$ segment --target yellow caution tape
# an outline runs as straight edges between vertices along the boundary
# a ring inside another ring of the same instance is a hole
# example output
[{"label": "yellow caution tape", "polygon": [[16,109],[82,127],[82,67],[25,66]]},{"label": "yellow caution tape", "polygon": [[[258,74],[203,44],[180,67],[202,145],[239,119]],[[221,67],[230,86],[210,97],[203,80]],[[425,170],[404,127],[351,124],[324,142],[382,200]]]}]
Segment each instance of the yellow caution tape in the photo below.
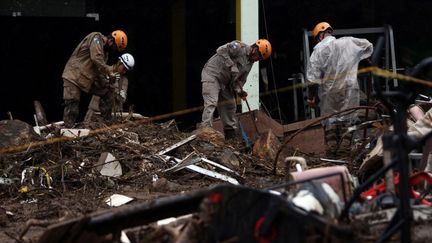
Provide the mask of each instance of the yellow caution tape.
[{"label": "yellow caution tape", "polygon": [[[192,113],[203,110],[203,106],[201,106],[164,114],[145,119],[138,120],[133,123],[123,124],[117,124],[109,127],[92,130],[89,135],[90,136],[110,131],[121,128],[136,126],[137,124],[144,123],[149,123],[155,121]],[[432,81],[424,80],[405,75],[400,74],[396,73],[376,67],[368,67],[366,68],[362,68],[357,71],[357,74],[364,74],[371,73],[376,76],[387,78],[391,78],[409,82],[413,82],[431,87],[432,87]],[[50,138],[44,141],[33,142],[31,143],[15,146],[0,148],[0,154],[18,152],[27,150],[33,147],[37,147],[45,145],[68,141],[82,139],[82,137],[75,138],[63,137],[58,137],[54,138]],[[278,92],[283,92],[299,88],[305,88],[314,84],[309,82],[305,84],[299,84],[285,87],[270,91],[265,92],[260,94],[259,96],[262,97]]]}]

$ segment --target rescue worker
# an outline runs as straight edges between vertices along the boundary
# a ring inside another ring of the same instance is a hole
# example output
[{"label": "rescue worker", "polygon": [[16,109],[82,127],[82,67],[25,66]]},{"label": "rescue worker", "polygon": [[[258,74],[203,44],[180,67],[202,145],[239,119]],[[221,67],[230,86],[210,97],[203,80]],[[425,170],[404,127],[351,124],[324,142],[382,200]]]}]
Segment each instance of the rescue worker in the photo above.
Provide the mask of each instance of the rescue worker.
[{"label": "rescue worker", "polygon": [[79,105],[81,92],[89,93],[101,97],[101,113],[104,119],[111,120],[111,109],[110,104],[113,104],[112,92],[109,93],[108,82],[94,82],[101,76],[108,76],[111,81],[119,80],[120,74],[115,72],[112,66],[106,64],[110,52],[118,51],[122,51],[126,48],[128,39],[125,33],[121,30],[117,30],[106,36],[99,32],[93,32],[89,34],[78,44],[65,66],[62,77],[63,79],[63,97],[65,106],[63,120],[64,118],[65,127],[72,128],[79,114]]},{"label": "rescue worker", "polygon": [[236,108],[235,93],[241,98],[245,100],[248,94],[242,88],[251,69],[254,62],[267,59],[271,56],[272,48],[270,42],[265,39],[259,39],[251,46],[236,40],[221,46],[217,49],[215,54],[209,59],[202,70],[201,76],[202,86],[202,94],[204,101],[204,108],[202,116],[202,120],[199,127],[211,127],[215,109],[217,108],[223,125],[225,139],[230,139],[235,137],[235,128],[237,127],[235,117]]},{"label": "rescue worker", "polygon": [[[319,97],[321,116],[325,116],[350,108],[355,107],[360,105],[360,94],[359,85],[357,79],[357,71],[359,62],[364,59],[370,57],[373,51],[373,46],[368,40],[351,37],[343,37],[336,39],[332,34],[333,30],[329,23],[325,22],[321,22],[316,25],[312,32],[313,37],[317,43],[311,55],[306,74],[307,81],[311,83],[308,102],[311,107],[315,107],[316,103],[316,95]],[[348,127],[358,121],[358,117],[356,113],[345,115],[333,116],[323,121],[323,125],[328,156],[346,156],[350,151],[350,147],[351,139],[346,136],[342,138]]]},{"label": "rescue worker", "polygon": [[[127,71],[132,71],[135,64],[134,58],[130,53],[126,53],[121,55],[118,59],[117,63],[113,65],[113,71],[119,73],[121,76],[119,81],[114,83],[110,85],[114,96],[114,105],[106,109],[111,108],[114,113],[118,112],[122,112],[123,108],[123,104],[125,103],[127,97],[128,83],[128,79],[126,75]],[[100,101],[100,97],[96,95],[93,95],[88,107],[88,110],[86,115],[84,121],[87,122],[91,121],[91,119],[95,112],[99,111]]]}]

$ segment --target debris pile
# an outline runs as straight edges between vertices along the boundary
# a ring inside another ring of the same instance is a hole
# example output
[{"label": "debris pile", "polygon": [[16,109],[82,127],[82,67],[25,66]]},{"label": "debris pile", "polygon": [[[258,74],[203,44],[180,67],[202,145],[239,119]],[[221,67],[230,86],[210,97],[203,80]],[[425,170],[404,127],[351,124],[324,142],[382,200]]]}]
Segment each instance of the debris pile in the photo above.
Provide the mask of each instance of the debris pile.
[{"label": "debris pile", "polygon": [[[42,130],[40,137],[21,121],[1,121],[8,124],[13,123],[10,128],[2,127],[2,131],[16,130],[23,134],[16,132],[12,134],[16,141],[7,140],[9,132],[2,136],[3,148],[10,152],[0,154],[0,165],[1,209],[10,213],[6,217],[3,213],[1,225],[5,225],[4,232],[10,237],[23,239],[32,233],[22,234],[24,226],[28,220],[48,220],[52,222],[77,217],[109,207],[105,202],[115,194],[121,194],[134,199],[134,203],[144,202],[164,196],[185,193],[202,189],[214,184],[225,183],[241,184],[257,188],[262,188],[282,180],[283,177],[267,177],[270,173],[263,164],[263,160],[246,153],[239,152],[243,146],[240,140],[226,143],[220,133],[212,129],[201,131],[196,135],[179,132],[174,120],[159,124],[148,122],[144,120],[130,121],[117,126],[109,127],[100,122],[89,123],[86,128],[92,132],[86,137],[73,132],[65,134],[58,125]],[[40,232],[39,228],[35,234],[36,238]]]},{"label": "debris pile", "polygon": [[[295,241],[314,242],[318,239],[325,239],[332,242],[345,242],[350,240],[365,242],[379,239],[397,211],[400,194],[387,191],[384,183],[359,188],[358,170],[363,159],[368,162],[367,152],[373,151],[373,142],[366,146],[355,145],[362,150],[351,158],[331,159],[304,152],[292,147],[282,148],[279,139],[269,130],[260,134],[253,147],[244,141],[234,139],[226,141],[221,133],[211,128],[200,129],[190,133],[179,132],[174,119],[163,123],[155,123],[143,117],[108,126],[99,120],[84,124],[81,129],[63,129],[60,123],[29,129],[29,125],[19,121],[3,121],[1,141],[3,147],[0,156],[0,185],[1,189],[0,221],[2,242],[62,242],[66,240],[73,242],[185,242],[284,242],[287,238]],[[430,197],[431,176],[426,171],[410,176],[413,217],[413,239],[429,239],[427,226],[432,220]],[[381,134],[374,128],[369,128],[369,134]],[[378,171],[383,165],[374,165],[373,170]],[[398,175],[394,175],[396,189],[398,185]],[[279,151],[281,160],[275,163]]]}]

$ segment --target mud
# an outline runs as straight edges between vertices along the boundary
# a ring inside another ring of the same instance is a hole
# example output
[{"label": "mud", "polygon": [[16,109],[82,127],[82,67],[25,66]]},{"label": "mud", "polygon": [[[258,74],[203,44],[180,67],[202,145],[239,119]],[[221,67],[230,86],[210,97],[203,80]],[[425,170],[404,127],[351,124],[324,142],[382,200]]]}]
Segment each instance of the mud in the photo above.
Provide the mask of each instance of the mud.
[{"label": "mud", "polygon": [[[195,191],[224,182],[185,169],[171,173],[162,172],[173,165],[156,156],[157,152],[190,136],[192,134],[179,132],[174,122],[170,125],[147,122],[131,122],[122,124],[121,128],[110,128],[102,123],[94,122],[85,126],[92,129],[105,129],[107,130],[87,137],[29,148],[28,150],[0,155],[0,168],[1,176],[16,179],[12,185],[1,185],[0,203],[0,242],[11,242],[18,240],[35,242],[44,230],[44,226],[33,226],[23,235],[32,219],[52,223],[111,208],[104,202],[107,197],[115,193],[135,198],[130,204],[146,202],[156,198]],[[213,143],[199,138],[168,153],[177,158],[183,158],[194,151],[200,155],[236,171],[241,176],[229,175],[235,177],[244,185],[256,188],[265,188],[285,181],[284,175],[273,176],[269,165],[273,162],[258,159],[245,149],[241,140],[232,140],[226,143]],[[97,169],[100,165],[99,158],[102,152],[111,152],[121,164],[123,175],[119,177],[110,177],[102,176]],[[39,167],[44,169],[52,179],[51,188],[48,188],[46,177],[38,175],[44,171],[33,172],[34,183],[20,183],[23,170],[30,167]],[[224,173],[216,168],[207,164],[196,164],[213,171]],[[44,133],[58,133],[56,128]],[[27,186],[27,191],[23,192],[23,185]],[[157,177],[157,182],[152,181]],[[7,210],[10,214],[6,215]]]}]

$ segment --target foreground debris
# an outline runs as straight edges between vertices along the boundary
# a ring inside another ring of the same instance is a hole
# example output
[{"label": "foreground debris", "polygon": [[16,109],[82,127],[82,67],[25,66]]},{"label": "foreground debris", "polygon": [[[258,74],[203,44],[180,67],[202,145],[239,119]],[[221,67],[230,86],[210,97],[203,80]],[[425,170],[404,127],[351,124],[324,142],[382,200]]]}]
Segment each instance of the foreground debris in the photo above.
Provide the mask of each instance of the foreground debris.
[{"label": "foreground debris", "polygon": [[[283,155],[286,159],[278,164],[277,174],[273,174],[272,166],[278,140],[270,130],[256,141],[253,149],[241,140],[224,141],[223,135],[212,129],[205,129],[191,134],[179,132],[174,121],[158,124],[139,119],[111,127],[99,122],[90,123],[84,127],[88,132],[69,137],[56,125],[45,126],[37,137],[27,126],[18,125],[19,131],[27,131],[33,135],[23,135],[22,140],[12,141],[11,145],[26,143],[25,150],[0,154],[1,187],[0,224],[2,228],[0,239],[5,242],[95,242],[127,241],[135,242],[286,242],[286,238],[294,241],[315,242],[319,239],[334,242],[377,240],[394,211],[385,211],[393,206],[377,195],[363,195],[363,203],[353,206],[346,218],[341,218],[342,209],[355,188],[355,163],[336,160],[317,157],[287,157],[293,153],[288,149]],[[415,232],[418,239],[428,239],[427,226],[431,221],[431,207],[418,205],[415,209]],[[55,142],[34,146],[31,141],[49,141],[57,138],[68,138]]]}]

